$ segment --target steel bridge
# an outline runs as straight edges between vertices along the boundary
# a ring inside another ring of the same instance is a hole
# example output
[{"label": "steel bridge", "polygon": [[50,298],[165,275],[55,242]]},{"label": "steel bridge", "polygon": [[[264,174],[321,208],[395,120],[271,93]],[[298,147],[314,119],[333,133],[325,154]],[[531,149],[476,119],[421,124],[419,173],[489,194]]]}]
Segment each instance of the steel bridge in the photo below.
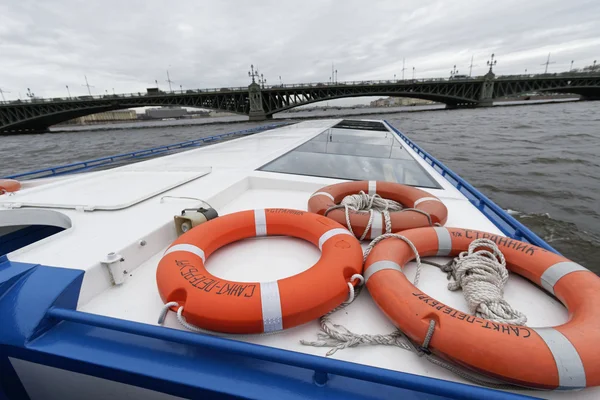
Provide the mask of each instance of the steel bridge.
[{"label": "steel bridge", "polygon": [[0,103],[0,134],[35,132],[46,132],[50,126],[78,117],[107,111],[146,106],[176,106],[212,109],[248,115],[252,121],[272,118],[273,114],[299,106],[322,101],[343,98],[365,96],[384,96],[418,98],[444,103],[450,108],[491,106],[494,100],[534,92],[569,93],[580,95],[582,99],[595,100],[600,99],[600,72],[532,75],[496,76],[490,72],[482,77],[459,79],[398,80],[299,84],[271,86],[261,86],[255,82],[247,87],[192,90],[177,92],[142,93],[45,99],[36,98],[25,101],[19,100]]}]

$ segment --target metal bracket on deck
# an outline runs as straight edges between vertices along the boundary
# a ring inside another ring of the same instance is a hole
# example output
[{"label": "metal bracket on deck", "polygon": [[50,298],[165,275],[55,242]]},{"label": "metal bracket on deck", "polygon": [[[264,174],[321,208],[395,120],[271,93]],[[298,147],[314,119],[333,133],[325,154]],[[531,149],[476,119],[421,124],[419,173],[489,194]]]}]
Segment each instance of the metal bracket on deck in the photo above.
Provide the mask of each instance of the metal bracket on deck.
[{"label": "metal bracket on deck", "polygon": [[101,264],[107,267],[114,285],[119,285],[123,283],[128,272],[124,267],[123,263],[125,260],[121,255],[114,252],[110,252],[105,259],[106,260],[101,261]]}]

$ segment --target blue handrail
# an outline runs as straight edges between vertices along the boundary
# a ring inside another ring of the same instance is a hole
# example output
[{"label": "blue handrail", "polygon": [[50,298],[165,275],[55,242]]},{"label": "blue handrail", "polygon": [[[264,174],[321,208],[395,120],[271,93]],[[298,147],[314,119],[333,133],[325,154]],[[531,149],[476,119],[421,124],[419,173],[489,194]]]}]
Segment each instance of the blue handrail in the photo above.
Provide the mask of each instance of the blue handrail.
[{"label": "blue handrail", "polygon": [[197,146],[209,142],[226,138],[232,136],[243,135],[255,133],[289,124],[286,122],[281,122],[262,126],[228,133],[191,140],[173,144],[126,153],[73,163],[37,170],[5,176],[4,179],[40,178],[52,176],[56,176],[89,170],[101,166],[129,159],[133,159],[146,157],[178,149]]},{"label": "blue handrail", "polygon": [[513,217],[441,162],[425,151],[400,131],[391,125],[388,121],[384,120],[385,123],[422,158],[442,175],[449,182],[468,198],[470,202],[476,206],[484,215],[506,235],[514,239],[528,242],[534,245],[556,253],[560,254],[557,250],[552,247],[528,228]]}]

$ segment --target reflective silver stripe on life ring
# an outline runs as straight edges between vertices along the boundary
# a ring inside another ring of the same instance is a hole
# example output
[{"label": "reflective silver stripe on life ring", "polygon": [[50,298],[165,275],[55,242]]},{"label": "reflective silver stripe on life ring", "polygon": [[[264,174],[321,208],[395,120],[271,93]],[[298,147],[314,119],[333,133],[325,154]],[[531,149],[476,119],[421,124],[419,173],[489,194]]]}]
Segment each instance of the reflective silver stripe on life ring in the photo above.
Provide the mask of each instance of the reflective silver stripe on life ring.
[{"label": "reflective silver stripe on life ring", "polygon": [[328,231],[321,235],[321,236],[318,243],[319,245],[319,249],[322,250],[322,247],[327,240],[336,235],[343,234],[352,236],[352,235],[347,229],[341,228],[335,228]]},{"label": "reflective silver stripe on life ring", "polygon": [[438,251],[437,256],[447,256],[451,253],[452,247],[452,242],[451,238],[450,233],[445,227],[434,227],[438,240]]},{"label": "reflective silver stripe on life ring", "polygon": [[432,197],[424,197],[419,199],[414,202],[413,208],[416,208],[420,203],[428,201],[434,201],[441,202],[438,198]]},{"label": "reflective silver stripe on life ring", "polygon": [[331,199],[331,201],[335,202],[333,195],[329,194],[331,193],[323,192],[316,192],[309,197],[311,198],[317,196],[325,196]]},{"label": "reflective silver stripe on life ring", "polygon": [[377,211],[373,211],[373,217],[371,226],[370,239],[374,239],[379,236],[383,233],[383,215],[382,213]]},{"label": "reflective silver stripe on life ring", "polygon": [[585,370],[581,358],[572,343],[560,332],[553,328],[529,328],[536,332],[541,337],[548,347],[554,357],[559,377],[559,385],[558,390],[566,390],[581,389],[586,387],[586,381]]},{"label": "reflective silver stripe on life ring", "polygon": [[574,262],[570,261],[564,261],[555,264],[547,268],[544,272],[541,277],[541,286],[546,290],[554,295],[554,287],[559,280],[565,276],[573,272],[580,271],[590,271],[582,266]]},{"label": "reflective silver stripe on life ring", "polygon": [[164,254],[165,255],[166,255],[170,253],[178,251],[182,251],[192,253],[196,255],[202,259],[203,263],[205,262],[205,254],[203,250],[193,245],[189,244],[178,244],[168,248]]},{"label": "reflective silver stripe on life ring", "polygon": [[398,271],[402,273],[401,266],[396,263],[392,261],[386,260],[381,260],[383,261],[378,261],[370,265],[367,269],[364,274],[365,284],[371,276],[378,272],[382,270],[394,270]]},{"label": "reflective silver stripe on life ring", "polygon": [[255,226],[256,232],[256,236],[266,236],[267,234],[266,216],[265,211],[264,209],[255,209],[254,212]]},{"label": "reflective silver stripe on life ring", "polygon": [[368,193],[369,195],[373,195],[376,194],[376,181],[368,181]]},{"label": "reflective silver stripe on life ring", "polygon": [[272,281],[270,282],[264,282],[260,283],[261,298],[261,302],[263,321],[264,332],[269,332],[278,331],[283,329],[282,313],[279,288],[277,281]]}]

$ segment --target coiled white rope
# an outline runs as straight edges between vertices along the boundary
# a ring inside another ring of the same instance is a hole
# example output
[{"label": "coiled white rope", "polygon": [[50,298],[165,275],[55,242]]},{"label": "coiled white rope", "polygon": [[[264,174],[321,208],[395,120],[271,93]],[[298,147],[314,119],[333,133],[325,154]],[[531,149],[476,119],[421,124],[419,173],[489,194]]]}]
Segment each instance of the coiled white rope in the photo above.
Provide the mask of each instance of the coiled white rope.
[{"label": "coiled white rope", "polygon": [[344,198],[341,203],[330,207],[324,213],[325,217],[330,212],[337,209],[344,209],[347,226],[350,232],[354,235],[350,219],[350,211],[361,212],[369,211],[369,219],[365,229],[359,240],[364,240],[373,222],[374,216],[374,211],[380,212],[384,216],[385,228],[385,233],[391,233],[392,227],[390,212],[396,212],[413,211],[418,212],[426,216],[429,221],[429,225],[433,225],[430,215],[422,210],[414,208],[406,208],[401,204],[393,200],[385,199],[378,194],[370,195],[362,191],[357,194],[349,195]]},{"label": "coiled white rope", "polygon": [[350,210],[357,212],[364,211],[369,211],[369,219],[366,227],[359,240],[364,240],[372,224],[374,216],[374,211],[378,211],[382,213],[384,217],[386,233],[391,232],[391,220],[389,211],[401,211],[404,207],[399,203],[393,200],[383,199],[379,194],[370,195],[362,191],[357,194],[349,195],[344,198],[340,204],[328,208],[324,214],[326,216],[331,211],[337,209],[344,208],[347,226],[350,232],[354,235],[349,214]]},{"label": "coiled white rope", "polygon": [[508,273],[504,256],[495,243],[488,239],[477,239],[470,243],[468,251],[462,252],[456,257],[451,265],[442,267],[442,271],[447,272],[455,281],[448,283],[448,290],[455,291],[462,288],[466,300],[471,313],[479,317],[498,322],[516,325],[524,325],[528,318],[522,313],[512,308],[503,298],[503,289],[508,279]]}]

